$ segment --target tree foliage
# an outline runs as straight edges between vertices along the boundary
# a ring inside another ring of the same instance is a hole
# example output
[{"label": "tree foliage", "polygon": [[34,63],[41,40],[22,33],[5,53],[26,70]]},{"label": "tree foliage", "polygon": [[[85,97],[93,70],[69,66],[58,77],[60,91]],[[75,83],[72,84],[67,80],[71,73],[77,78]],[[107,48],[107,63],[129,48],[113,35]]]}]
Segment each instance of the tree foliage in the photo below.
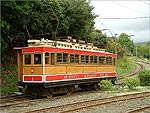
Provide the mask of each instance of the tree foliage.
[{"label": "tree foliage", "polygon": [[27,3],[26,1],[20,2],[14,1],[8,2],[4,1],[2,2],[1,3],[1,38],[2,58],[2,62],[3,64],[7,64],[6,60],[12,63],[13,63],[13,58],[11,58],[15,56],[16,55],[12,52],[11,52],[14,46],[21,46],[25,45],[26,39],[26,33],[24,29],[24,21],[23,21],[27,15],[28,7]]},{"label": "tree foliage", "polygon": [[139,72],[139,76],[137,77],[141,80],[140,81],[141,86],[150,86],[150,70],[143,70]]},{"label": "tree foliage", "polygon": [[[75,37],[73,38],[82,39],[91,36],[91,30],[93,29],[94,21],[96,15],[92,13],[93,7],[89,5],[89,3],[84,0],[41,0],[31,1],[25,0],[27,1],[2,1],[1,4],[1,18],[2,38],[1,42],[2,48],[2,54],[5,56],[12,56],[13,58],[14,54],[11,52],[14,46],[24,46],[28,44],[26,43],[29,38],[32,38],[38,34],[48,34],[47,38],[51,39],[55,37],[52,36],[60,36],[69,35]],[[3,62],[8,60],[4,59],[9,57],[2,57],[2,64]]]},{"label": "tree foliage", "polygon": [[93,29],[92,33],[91,34],[91,38],[87,40],[92,43],[96,46],[100,48],[106,48],[107,46],[107,36],[100,31],[101,30]]},{"label": "tree foliage", "polygon": [[120,43],[118,43],[118,40],[113,37],[109,37],[111,38],[108,38],[107,45],[107,50],[112,53],[115,53],[119,56],[117,57],[122,57],[126,54],[126,50],[124,49]]},{"label": "tree foliage", "polygon": [[[137,48],[137,56],[141,58],[146,58],[150,60],[150,46],[148,42],[146,45],[138,45]],[[136,51],[136,50],[135,49],[135,51]],[[135,54],[136,54],[136,53],[135,52]]]},{"label": "tree foliage", "polygon": [[123,33],[119,36],[118,43],[120,43],[121,44],[123,48],[127,50],[128,53],[133,53],[135,47],[133,43],[134,42],[130,40],[132,39],[128,38],[131,36],[127,35],[129,34]]}]

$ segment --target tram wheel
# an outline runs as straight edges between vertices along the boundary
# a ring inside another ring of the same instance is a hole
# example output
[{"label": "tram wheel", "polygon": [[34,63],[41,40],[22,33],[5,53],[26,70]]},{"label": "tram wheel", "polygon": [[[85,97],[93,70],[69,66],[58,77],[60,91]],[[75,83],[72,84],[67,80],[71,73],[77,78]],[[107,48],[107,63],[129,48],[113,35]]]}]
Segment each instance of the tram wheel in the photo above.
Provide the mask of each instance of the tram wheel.
[{"label": "tram wheel", "polygon": [[67,95],[71,95],[73,91],[70,87],[68,87],[66,93]]},{"label": "tram wheel", "polygon": [[66,92],[67,95],[71,95],[72,93],[72,91],[70,90]]},{"label": "tram wheel", "polygon": [[74,90],[74,86],[68,86],[67,89],[66,93],[67,95],[71,95],[72,94]]},{"label": "tram wheel", "polygon": [[46,96],[48,97],[46,98],[51,99],[53,96],[53,94],[50,94]]},{"label": "tram wheel", "polygon": [[38,97],[36,93],[35,93],[31,95],[31,99],[33,100],[37,98]]}]

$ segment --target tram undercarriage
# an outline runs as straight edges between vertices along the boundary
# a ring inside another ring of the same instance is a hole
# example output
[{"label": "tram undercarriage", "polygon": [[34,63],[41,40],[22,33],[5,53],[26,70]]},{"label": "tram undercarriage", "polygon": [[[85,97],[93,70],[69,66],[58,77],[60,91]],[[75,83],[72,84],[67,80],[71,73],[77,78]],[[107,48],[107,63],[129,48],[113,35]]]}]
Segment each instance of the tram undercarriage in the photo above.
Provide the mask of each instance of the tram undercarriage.
[{"label": "tram undercarriage", "polygon": [[[102,80],[104,79],[99,78],[101,79],[87,79],[79,80],[65,81],[61,81],[49,83],[24,83],[20,82],[18,83],[19,85],[18,84],[19,92],[21,92],[23,94],[31,96],[32,99],[38,98],[42,96],[46,96],[46,97],[50,98],[54,95],[59,94],[65,94],[69,95],[73,92],[77,90],[93,90],[91,89],[98,90],[99,88],[98,83]],[[109,77],[111,78],[107,78],[109,79],[113,82],[112,83],[116,80],[116,77]]]}]

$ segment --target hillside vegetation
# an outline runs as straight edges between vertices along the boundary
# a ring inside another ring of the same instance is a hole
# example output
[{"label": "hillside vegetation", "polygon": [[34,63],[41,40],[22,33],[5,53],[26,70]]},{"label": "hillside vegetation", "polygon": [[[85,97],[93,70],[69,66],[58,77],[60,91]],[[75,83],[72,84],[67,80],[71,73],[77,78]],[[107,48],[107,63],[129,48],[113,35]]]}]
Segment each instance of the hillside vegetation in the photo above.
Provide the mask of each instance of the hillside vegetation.
[{"label": "hillside vegetation", "polygon": [[125,76],[129,74],[129,73],[134,71],[136,66],[135,63],[135,61],[130,57],[124,56],[123,58],[119,58],[117,61],[117,73],[118,77],[123,76]]}]

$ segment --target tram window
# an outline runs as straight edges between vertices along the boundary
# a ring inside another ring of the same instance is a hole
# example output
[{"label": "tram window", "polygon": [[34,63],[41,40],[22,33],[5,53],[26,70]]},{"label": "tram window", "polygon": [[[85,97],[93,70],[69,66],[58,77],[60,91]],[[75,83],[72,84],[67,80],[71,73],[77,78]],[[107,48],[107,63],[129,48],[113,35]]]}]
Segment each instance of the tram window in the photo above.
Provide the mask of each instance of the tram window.
[{"label": "tram window", "polygon": [[75,60],[74,55],[75,54],[70,54],[70,63],[74,63]]},{"label": "tram window", "polygon": [[116,65],[116,60],[117,59],[113,58],[113,65]]},{"label": "tram window", "polygon": [[112,57],[109,57],[109,64],[112,65]]},{"label": "tram window", "polygon": [[67,53],[63,53],[63,63],[68,63],[68,54]]},{"label": "tram window", "polygon": [[49,53],[45,53],[45,64],[50,64],[50,57]]},{"label": "tram window", "polygon": [[105,58],[104,56],[100,56],[99,58],[99,62],[100,64],[104,64]]},{"label": "tram window", "polygon": [[90,56],[90,63],[93,63],[93,56]]},{"label": "tram window", "polygon": [[106,57],[106,63],[112,65],[112,57]]},{"label": "tram window", "polygon": [[110,64],[107,62],[109,61],[107,56],[106,59],[106,64]]},{"label": "tram window", "polygon": [[94,63],[97,63],[97,56],[94,56]]},{"label": "tram window", "polygon": [[86,61],[84,62],[88,63],[89,61],[89,57],[90,56],[86,55],[86,60],[85,58]]},{"label": "tram window", "polygon": [[57,53],[57,62],[62,62],[62,53]]},{"label": "tram window", "polygon": [[41,54],[34,54],[34,64],[41,64]]},{"label": "tram window", "polygon": [[75,63],[79,63],[79,55],[77,54],[75,54]]},{"label": "tram window", "polygon": [[85,56],[83,55],[81,55],[81,63],[85,63]]},{"label": "tram window", "polygon": [[25,54],[24,56],[24,60],[25,64],[29,64],[27,65],[31,64],[31,54]]}]

